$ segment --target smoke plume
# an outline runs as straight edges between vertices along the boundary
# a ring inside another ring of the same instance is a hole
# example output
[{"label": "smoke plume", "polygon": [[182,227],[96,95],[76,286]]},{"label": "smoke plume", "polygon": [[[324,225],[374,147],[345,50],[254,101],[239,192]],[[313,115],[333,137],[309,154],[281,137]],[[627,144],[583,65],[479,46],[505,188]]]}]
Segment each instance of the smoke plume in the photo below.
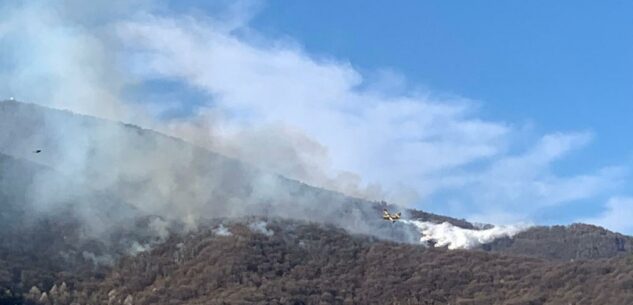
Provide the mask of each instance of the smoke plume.
[{"label": "smoke plume", "polygon": [[[135,1],[113,4],[109,1],[64,1],[64,5],[43,0],[25,3],[10,1],[0,3],[0,94],[58,110],[52,110],[29,104],[3,103],[0,124],[0,153],[27,160],[47,168],[34,174],[27,197],[38,213],[51,213],[71,204],[74,215],[86,220],[88,234],[100,236],[144,214],[161,219],[150,227],[162,238],[173,225],[195,230],[202,218],[235,217],[258,215],[334,223],[353,232],[417,243],[420,233],[411,226],[395,231],[366,200],[384,199],[401,205],[411,204],[451,188],[470,190],[491,190],[499,185],[537,187],[549,192],[522,191],[538,195],[531,201],[555,204],[571,199],[587,198],[603,191],[607,182],[618,176],[617,171],[602,171],[575,179],[560,178],[549,173],[549,164],[561,154],[589,141],[584,134],[544,136],[547,148],[561,143],[568,147],[553,155],[549,149],[528,151],[526,159],[507,155],[515,129],[508,124],[476,118],[474,102],[459,97],[441,98],[398,82],[397,78],[382,75],[373,79],[357,71],[349,62],[311,56],[291,41],[265,39],[248,26],[247,2],[226,6],[218,16],[174,13],[168,4],[158,1]],[[481,163],[495,175],[487,175],[487,171],[464,174],[464,167]],[[527,175],[505,175],[507,166],[532,169]],[[497,203],[515,202],[472,196],[475,200]],[[43,154],[31,154],[34,149],[43,149]],[[394,92],[383,88],[406,88]],[[335,192],[321,190],[308,185],[329,189]],[[544,195],[556,200],[541,200]]]},{"label": "smoke plume", "polygon": [[466,229],[455,226],[447,222],[439,224],[430,222],[426,222],[414,220],[404,220],[405,223],[412,224],[419,230],[421,235],[420,242],[424,244],[431,244],[435,247],[446,247],[449,249],[473,249],[492,242],[497,239],[506,237],[511,238],[518,233],[527,229],[528,225],[495,226],[488,228],[484,228],[480,230]]}]

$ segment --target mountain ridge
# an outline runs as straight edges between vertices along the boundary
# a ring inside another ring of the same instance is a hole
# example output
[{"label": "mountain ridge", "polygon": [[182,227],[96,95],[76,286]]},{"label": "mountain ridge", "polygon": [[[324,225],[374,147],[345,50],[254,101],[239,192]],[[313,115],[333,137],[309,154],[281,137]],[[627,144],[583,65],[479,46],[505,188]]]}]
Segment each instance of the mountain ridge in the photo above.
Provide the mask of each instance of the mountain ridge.
[{"label": "mountain ridge", "polygon": [[[48,132],[55,128],[68,130],[72,127],[83,126],[86,134],[76,133],[85,139],[93,136],[88,133],[95,131],[104,132],[100,129],[89,129],[86,125],[103,125],[105,129],[118,129],[112,135],[133,139],[119,142],[119,146],[136,146],[143,142],[152,142],[167,141],[168,144],[151,146],[151,149],[143,150],[143,153],[154,154],[156,148],[170,146],[186,147],[180,152],[197,156],[174,163],[170,166],[181,166],[192,170],[187,172],[161,171],[160,174],[177,175],[191,175],[204,178],[205,173],[199,173],[197,166],[203,170],[214,170],[215,176],[233,178],[237,173],[239,179],[258,179],[262,171],[240,161],[212,152],[177,138],[129,124],[77,114],[67,110],[58,110],[37,105],[13,101],[2,101],[0,105],[0,134],[0,153],[12,153],[18,155],[13,147],[21,147],[23,154],[37,145],[29,146],[27,150],[24,143],[33,143],[29,139],[35,138],[43,142],[52,142],[45,136],[38,138],[37,131]],[[313,197],[310,203],[321,204],[326,201],[335,202],[331,212],[321,217],[320,221],[338,220],[340,215],[352,215],[357,214],[356,209],[363,211],[360,216],[355,215],[356,219],[372,219],[372,214],[386,208],[394,209],[396,207],[383,202],[375,202],[347,196],[341,193],[314,187],[298,181],[273,174],[273,178],[282,181],[280,188],[293,189],[290,191],[284,190],[283,196],[290,198],[302,198]],[[413,219],[435,223],[448,222],[455,226],[466,229],[480,229],[467,221],[407,208],[405,215]],[[630,252],[633,241],[630,237],[617,233],[607,236],[614,241],[616,251]],[[502,239],[485,248],[485,250],[513,252],[512,247],[525,246],[516,243],[516,239]],[[42,154],[27,154],[27,160],[38,162],[43,161],[44,165],[55,167],[56,163],[41,156],[60,154],[65,147],[58,147],[58,152],[47,150]],[[253,192],[252,185],[243,182],[239,187],[232,186],[237,193],[229,193],[230,197],[245,196],[244,189],[248,192]],[[276,216],[272,214],[267,214],[267,210],[275,207],[269,202],[277,199],[269,196],[269,199],[257,202],[255,204],[269,207],[259,210],[260,215]],[[28,134],[21,137],[14,136],[17,128],[28,125]],[[87,149],[91,156],[99,153],[96,149],[104,147],[94,144]],[[531,234],[523,232],[516,237],[520,240],[535,239]],[[103,156],[102,160],[121,160],[128,156]],[[203,163],[212,159],[213,167],[186,164],[189,163]],[[93,142],[108,140],[119,141],[110,135],[104,139],[97,139]],[[538,226],[529,232],[542,232],[544,227]],[[63,138],[58,133],[52,132],[52,138],[56,139]],[[126,188],[114,184],[116,193]],[[106,170],[112,170],[112,165],[96,167]],[[137,160],[141,163],[145,157],[133,158],[132,163]],[[284,205],[281,210],[294,208],[290,205]],[[91,167],[93,161],[89,159],[85,167]],[[572,234],[583,233],[577,230],[569,230]],[[385,223],[381,221],[373,221],[372,225]],[[38,123],[44,125],[44,128],[37,128]],[[310,207],[309,204],[303,204],[302,208]],[[18,122],[17,126],[12,126],[11,122]],[[376,232],[360,232],[376,235]],[[604,237],[606,233],[595,233]],[[118,149],[124,152],[134,150]],[[277,216],[295,216],[282,214]],[[95,157],[95,162],[102,161]],[[90,173],[87,178],[95,176]],[[219,187],[226,186],[220,182]],[[388,234],[382,237],[391,238]],[[597,257],[604,257],[600,253]],[[100,190],[98,186],[93,189]],[[73,124],[68,122],[78,121]],[[167,151],[162,154],[172,153]],[[415,242],[414,238],[409,242]]]},{"label": "mountain ridge", "polygon": [[[222,296],[232,304],[255,302],[287,304],[317,304],[321,302],[341,304],[363,304],[391,302],[412,302],[472,304],[544,304],[545,300],[581,300],[575,288],[555,283],[566,296],[542,287],[548,293],[540,293],[527,283],[508,274],[499,278],[515,286],[493,281],[472,286],[457,278],[463,276],[463,266],[468,266],[471,282],[491,276],[479,267],[468,265],[468,260],[476,260],[507,274],[513,264],[531,266],[522,270],[524,276],[543,278],[539,273],[564,275],[579,269],[596,279],[606,276],[622,284],[608,291],[621,294],[631,275],[628,258],[633,252],[633,238],[592,225],[577,224],[549,227],[535,226],[510,237],[500,238],[472,250],[450,250],[420,244],[420,232],[405,224],[382,221],[381,208],[395,208],[385,202],[374,202],[315,187],[274,174],[265,173],[244,163],[192,145],[184,141],[132,125],[85,116],[35,105],[10,101],[0,103],[0,245],[0,304],[35,304],[105,303],[131,305],[128,295],[142,304],[156,303],[195,304],[220,301],[196,295],[195,290]],[[197,252],[192,258],[201,269],[219,270],[228,265],[236,267],[207,278],[197,277],[190,290],[180,291],[180,280],[171,283],[169,278],[197,274],[193,268],[172,265],[174,247],[182,243],[184,251]],[[260,269],[239,258],[248,255],[263,262],[286,257],[289,253],[304,253],[294,266],[308,273],[292,273],[298,283],[292,293],[273,288],[284,283],[284,274],[292,269]],[[415,210],[406,210],[404,214],[409,218],[438,224],[447,222],[461,230],[484,230],[467,221]],[[236,281],[220,290],[202,287],[204,281],[220,281],[224,275],[234,273]],[[210,248],[223,246],[222,241],[247,245],[238,249],[234,258]],[[451,257],[456,260],[441,274],[436,274],[426,260],[441,264]],[[363,284],[358,276],[372,269],[380,270],[370,280],[383,289]],[[216,253],[217,263],[209,264],[197,258],[200,250]],[[305,253],[301,240],[315,240],[314,256]],[[612,300],[596,291],[593,299],[615,304],[630,297]],[[271,272],[267,295],[258,294],[267,272]],[[458,286],[445,287],[428,280],[438,278]],[[397,277],[380,278],[385,274],[399,274],[404,286],[395,286]],[[389,267],[382,268],[377,257],[366,260],[373,250]],[[161,283],[165,292],[152,297],[152,289]],[[315,282],[306,281],[310,269],[318,275]],[[579,279],[578,289],[596,289]],[[259,284],[254,286],[244,279],[259,276]],[[507,294],[495,295],[492,287],[507,289]],[[331,265],[332,278],[318,265]],[[345,277],[355,284],[341,291]],[[485,297],[475,294],[477,287],[486,289]],[[351,265],[348,275],[335,269]],[[127,281],[123,272],[142,279]],[[140,281],[142,289],[126,285]],[[413,292],[420,284],[425,293]],[[196,222],[189,222],[192,215],[200,217]],[[411,262],[421,262],[423,267],[415,267]],[[41,149],[43,153],[33,154],[33,149]],[[320,284],[320,280],[340,285]],[[554,283],[558,279],[554,277],[545,282]],[[250,299],[234,297],[243,294]],[[190,239],[198,241],[188,246]]]}]

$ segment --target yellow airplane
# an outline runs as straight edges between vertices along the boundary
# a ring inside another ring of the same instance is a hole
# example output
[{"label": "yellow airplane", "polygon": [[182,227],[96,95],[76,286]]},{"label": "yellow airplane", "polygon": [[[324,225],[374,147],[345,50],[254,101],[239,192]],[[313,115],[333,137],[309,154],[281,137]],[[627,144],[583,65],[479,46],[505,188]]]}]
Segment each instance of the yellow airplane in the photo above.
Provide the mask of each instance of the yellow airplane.
[{"label": "yellow airplane", "polygon": [[386,220],[390,221],[393,223],[401,218],[401,213],[400,212],[392,214],[389,213],[387,209],[384,209],[383,212],[383,219]]}]

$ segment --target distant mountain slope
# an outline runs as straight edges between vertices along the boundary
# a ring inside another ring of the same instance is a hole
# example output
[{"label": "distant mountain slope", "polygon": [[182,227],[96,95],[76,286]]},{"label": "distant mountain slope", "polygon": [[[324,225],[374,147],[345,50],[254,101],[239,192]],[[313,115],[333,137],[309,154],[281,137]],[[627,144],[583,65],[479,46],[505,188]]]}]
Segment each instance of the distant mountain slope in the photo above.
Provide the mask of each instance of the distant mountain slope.
[{"label": "distant mountain slope", "polygon": [[[178,139],[131,125],[114,122],[14,101],[0,102],[0,152],[19,158],[24,164],[27,160],[54,170],[36,176],[37,181],[22,180],[32,185],[29,193],[35,194],[28,199],[48,208],[55,207],[58,201],[77,201],[77,193],[87,189],[97,193],[96,197],[110,196],[109,202],[120,201],[133,208],[134,213],[160,216],[186,222],[193,217],[236,217],[250,215],[278,216],[330,223],[356,233],[369,234],[392,240],[415,242],[419,239],[418,231],[394,230],[393,226],[380,219],[381,208],[395,208],[382,203],[370,202],[314,187],[273,174],[264,173],[249,165],[200,148]],[[631,251],[632,238],[620,235],[606,234],[597,227],[588,227],[585,231],[559,227],[550,229],[531,229],[510,239],[500,240],[484,249],[556,259],[609,257]],[[466,221],[409,209],[408,217],[436,223],[447,222],[462,228],[478,229]],[[26,178],[19,175],[20,170],[7,170],[4,174],[16,182]],[[118,215],[111,215],[112,219],[130,217],[127,207]],[[73,186],[55,185],[60,180],[72,180]],[[17,191],[3,196],[24,196],[25,191]],[[43,149],[39,155],[31,152],[36,149]],[[565,250],[551,253],[557,247]],[[70,191],[55,191],[64,187]],[[573,241],[574,246],[565,245]]]},{"label": "distant mountain slope", "polygon": [[607,258],[622,255],[630,255],[633,251],[633,237],[611,232],[603,228],[591,225],[581,224],[574,224],[569,226],[535,227],[519,233],[511,239],[507,238],[499,239],[490,244],[484,246],[485,250],[517,255],[522,255],[562,260]]},{"label": "distant mountain slope", "polygon": [[477,251],[436,249],[384,241],[368,236],[352,235],[338,228],[302,222],[274,219],[247,218],[232,220],[215,220],[204,223],[207,228],[196,233],[174,235],[150,251],[122,258],[113,268],[95,272],[91,268],[42,276],[46,282],[20,288],[25,293],[4,298],[0,294],[0,304],[44,304],[48,305],[93,304],[400,304],[599,304],[625,305],[633,303],[633,257],[566,262],[493,254]]},{"label": "distant mountain slope", "polygon": [[430,213],[413,209],[409,209],[409,217],[422,221],[426,221],[430,222],[439,223],[447,222],[455,226],[466,229],[478,229],[472,224],[465,220],[461,219],[457,219],[445,216]]},{"label": "distant mountain slope", "polygon": [[[42,304],[97,303],[130,304],[124,300],[130,294],[134,304],[214,304],[209,295],[221,296],[232,304],[255,302],[290,304],[340,303],[361,304],[421,303],[490,304],[566,304],[571,303],[630,304],[632,238],[593,226],[581,225],[530,228],[511,239],[500,239],[483,246],[484,251],[451,251],[397,243],[417,243],[419,232],[401,223],[391,224],[380,219],[382,207],[396,207],[346,196],[258,170],[254,167],[155,132],[128,125],[22,103],[0,101],[0,304],[20,304],[48,292]],[[448,222],[463,229],[478,229],[467,221],[413,210],[406,212],[410,217],[435,223]],[[268,227],[273,235],[252,234],[243,217],[257,215],[275,219]],[[221,217],[234,234],[225,238],[209,231],[216,228]],[[31,286],[37,288],[28,296]]]},{"label": "distant mountain slope", "polygon": [[173,239],[151,251],[122,261],[104,280],[97,283],[80,285],[77,290],[67,292],[79,304],[344,304],[612,304],[633,304],[633,257],[564,263],[460,250],[452,251],[386,242],[360,236],[352,236],[338,229],[285,221],[273,221],[265,225],[266,235],[243,222],[226,225],[232,236],[214,234],[212,230]]}]

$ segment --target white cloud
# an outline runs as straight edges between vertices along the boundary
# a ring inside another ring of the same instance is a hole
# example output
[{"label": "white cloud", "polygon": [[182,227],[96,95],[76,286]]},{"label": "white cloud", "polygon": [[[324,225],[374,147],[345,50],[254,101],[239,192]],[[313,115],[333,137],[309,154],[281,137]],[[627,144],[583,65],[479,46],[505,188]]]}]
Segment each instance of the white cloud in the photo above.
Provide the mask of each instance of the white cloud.
[{"label": "white cloud", "polygon": [[[578,200],[593,198],[615,191],[625,179],[627,170],[621,167],[605,167],[589,173],[566,176],[557,175],[552,169],[556,161],[570,153],[583,147],[589,143],[591,135],[587,133],[546,134],[526,152],[514,155],[505,155],[495,159],[481,172],[461,172],[453,176],[443,177],[439,179],[446,187],[460,190],[461,197],[465,194],[470,201],[465,204],[474,204],[477,209],[469,214],[469,219],[484,222],[509,223],[521,220],[531,220],[530,216],[540,209]],[[457,209],[461,208],[457,203]]]},{"label": "white cloud", "polygon": [[608,200],[602,213],[595,217],[579,220],[582,222],[599,225],[613,231],[629,234],[633,234],[633,198],[629,197],[613,197]]}]

